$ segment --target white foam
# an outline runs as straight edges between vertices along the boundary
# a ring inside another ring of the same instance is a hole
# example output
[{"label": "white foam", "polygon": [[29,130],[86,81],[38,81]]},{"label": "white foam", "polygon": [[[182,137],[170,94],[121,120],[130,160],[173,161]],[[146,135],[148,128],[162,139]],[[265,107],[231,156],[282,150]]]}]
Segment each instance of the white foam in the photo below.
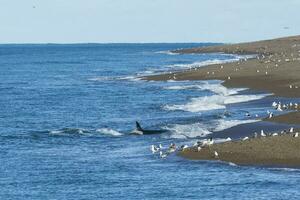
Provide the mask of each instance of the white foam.
[{"label": "white foam", "polygon": [[259,120],[229,120],[219,119],[221,120],[217,120],[216,126],[214,128],[214,132],[221,131],[226,129],[231,128],[238,125],[244,124],[257,122]]},{"label": "white foam", "polygon": [[106,81],[114,79],[112,77],[108,77],[104,76],[105,77],[96,77],[88,79],[90,81]]},{"label": "white foam", "polygon": [[63,131],[57,130],[53,130],[49,132],[49,133],[54,135],[63,133]]},{"label": "white foam", "polygon": [[230,166],[234,166],[234,167],[238,166],[238,165],[232,162],[228,162],[228,163]]},{"label": "white foam", "polygon": [[141,81],[143,79],[137,76],[127,76],[125,77],[120,77],[116,79],[121,80],[137,81]]},{"label": "white foam", "polygon": [[[191,138],[200,137],[204,137],[214,132],[221,131],[242,124],[257,122],[257,120],[230,120],[218,119],[220,120],[215,120],[205,123],[199,123],[180,125],[182,124],[176,124],[165,127],[163,128],[169,130],[171,133],[170,137],[173,138],[180,139]],[[216,139],[216,143],[227,141],[227,139]]]},{"label": "white foam", "polygon": [[219,59],[205,60],[207,61],[196,62],[189,64],[176,64],[168,66],[170,68],[178,68],[183,69],[196,68],[204,66],[212,65],[217,64],[221,64],[226,63],[235,62],[241,59],[239,57],[235,57],[235,58],[223,60]]},{"label": "white foam", "polygon": [[179,55],[179,53],[175,53],[171,51],[157,51],[159,52],[155,52],[161,54],[174,55]]},{"label": "white foam", "polygon": [[211,134],[211,132],[200,123],[194,123],[196,124],[192,124],[182,125],[176,124],[169,127],[165,127],[165,129],[169,130],[171,133],[171,138],[181,139],[198,137],[199,136],[204,137],[209,134]]},{"label": "white foam", "polygon": [[229,89],[225,87],[220,84],[211,84],[207,82],[203,82],[202,84],[194,85],[185,85],[173,86],[165,87],[165,89],[172,90],[181,90],[194,89],[205,90],[209,90],[217,94],[227,95],[231,95],[239,93],[238,92],[246,90],[247,88]]},{"label": "white foam", "polygon": [[123,134],[115,130],[108,128],[100,128],[102,129],[98,129],[95,131],[106,135],[119,136],[123,135]]},{"label": "white foam", "polygon": [[268,95],[229,95],[229,96],[221,94],[222,95],[215,95],[202,97],[192,98],[191,101],[185,104],[179,105],[168,105],[164,106],[164,109],[173,111],[174,110],[181,110],[191,112],[197,112],[211,110],[221,109],[225,109],[228,104],[238,103],[251,101],[261,99],[267,96]]}]

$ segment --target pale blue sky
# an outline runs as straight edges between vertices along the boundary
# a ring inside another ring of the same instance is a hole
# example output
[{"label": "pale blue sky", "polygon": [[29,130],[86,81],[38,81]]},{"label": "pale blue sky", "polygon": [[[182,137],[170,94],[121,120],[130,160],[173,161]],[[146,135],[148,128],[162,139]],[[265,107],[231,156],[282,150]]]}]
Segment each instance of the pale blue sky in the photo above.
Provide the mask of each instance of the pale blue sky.
[{"label": "pale blue sky", "polygon": [[300,0],[176,0],[0,0],[0,43],[51,43],[112,42],[235,42],[248,41],[300,34]]}]

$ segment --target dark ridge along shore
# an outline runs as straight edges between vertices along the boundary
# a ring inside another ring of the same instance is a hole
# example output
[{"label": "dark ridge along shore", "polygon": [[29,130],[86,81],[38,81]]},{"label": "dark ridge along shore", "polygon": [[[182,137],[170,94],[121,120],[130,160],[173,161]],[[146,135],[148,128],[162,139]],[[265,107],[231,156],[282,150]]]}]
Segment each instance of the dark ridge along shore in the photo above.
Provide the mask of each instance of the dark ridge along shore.
[{"label": "dark ridge along shore", "polygon": [[[234,88],[249,88],[255,90],[263,91],[267,93],[271,93],[276,97],[300,98],[300,36],[288,37],[254,42],[203,47],[198,48],[174,50],[173,53],[189,54],[192,53],[219,53],[243,55],[253,55],[253,58],[245,59],[235,62],[220,64],[214,64],[202,67],[193,68],[183,71],[143,77],[144,80],[160,81],[175,80],[222,80],[225,87]],[[272,136],[264,138],[257,138],[246,141],[238,141],[212,145],[208,150],[204,149],[196,153],[192,148],[178,154],[188,159],[209,160],[219,160],[241,164],[250,164],[273,165],[300,167],[300,139],[292,137],[288,135],[283,136]],[[279,123],[300,125],[300,114],[299,109],[287,114],[281,115],[266,120]],[[220,153],[218,158],[212,157],[213,149]]]}]

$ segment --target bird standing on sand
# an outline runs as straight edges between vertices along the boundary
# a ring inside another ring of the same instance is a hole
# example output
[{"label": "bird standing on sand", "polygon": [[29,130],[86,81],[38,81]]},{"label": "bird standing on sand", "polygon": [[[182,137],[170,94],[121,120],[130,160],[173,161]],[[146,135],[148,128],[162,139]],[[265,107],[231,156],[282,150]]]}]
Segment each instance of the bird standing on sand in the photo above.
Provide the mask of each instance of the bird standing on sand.
[{"label": "bird standing on sand", "polygon": [[244,137],[243,140],[244,141],[249,139],[249,137]]},{"label": "bird standing on sand", "polygon": [[266,135],[262,129],[261,131],[261,135],[262,137],[266,137]]},{"label": "bird standing on sand", "polygon": [[207,144],[209,145],[209,146],[214,144],[214,140],[211,138],[213,137],[211,137],[208,142]]},{"label": "bird standing on sand", "polygon": [[181,147],[181,151],[183,151],[187,149],[188,147],[188,145],[182,145]]},{"label": "bird standing on sand", "polygon": [[254,138],[257,138],[258,137],[258,133],[256,131],[254,134]]},{"label": "bird standing on sand", "polygon": [[272,136],[278,136],[278,133],[273,133]]},{"label": "bird standing on sand", "polygon": [[200,151],[201,151],[202,148],[199,146],[197,148],[198,153]]},{"label": "bird standing on sand", "polygon": [[299,133],[297,132],[292,136],[295,137],[299,137]]},{"label": "bird standing on sand", "polygon": [[289,130],[289,133],[293,133],[294,132],[294,128],[292,126]]},{"label": "bird standing on sand", "polygon": [[214,151],[214,154],[215,158],[218,158],[219,156],[218,152],[216,151]]}]

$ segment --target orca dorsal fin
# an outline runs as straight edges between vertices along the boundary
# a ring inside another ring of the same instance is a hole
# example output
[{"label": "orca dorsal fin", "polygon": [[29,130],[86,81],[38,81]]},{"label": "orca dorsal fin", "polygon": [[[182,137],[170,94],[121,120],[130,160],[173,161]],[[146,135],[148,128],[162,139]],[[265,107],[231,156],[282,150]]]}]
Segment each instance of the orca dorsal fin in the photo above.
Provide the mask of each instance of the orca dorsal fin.
[{"label": "orca dorsal fin", "polygon": [[143,131],[143,130],[140,125],[139,122],[136,121],[136,129],[139,131]]}]

